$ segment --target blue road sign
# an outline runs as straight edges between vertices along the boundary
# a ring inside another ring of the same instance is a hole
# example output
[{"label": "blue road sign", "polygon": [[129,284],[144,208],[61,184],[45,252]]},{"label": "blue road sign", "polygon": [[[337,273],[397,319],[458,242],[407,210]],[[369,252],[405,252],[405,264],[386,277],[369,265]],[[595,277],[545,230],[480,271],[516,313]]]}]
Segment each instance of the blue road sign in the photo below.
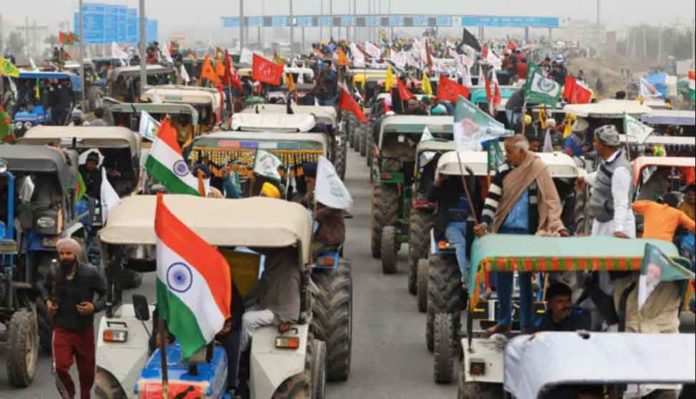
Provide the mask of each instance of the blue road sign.
[{"label": "blue road sign", "polygon": [[117,11],[118,19],[116,41],[119,43],[125,43],[127,40],[127,12],[128,10],[126,6],[118,6]]},{"label": "blue road sign", "polygon": [[272,17],[272,21],[271,23],[273,27],[284,27],[288,26],[288,17],[282,16],[274,16]]},{"label": "blue road sign", "polygon": [[453,17],[451,16],[437,16],[437,26],[440,27],[449,27],[453,25]]},{"label": "blue road sign", "polygon": [[248,27],[253,28],[263,27],[264,25],[264,18],[260,16],[254,16],[246,18],[246,22]]},{"label": "blue road sign", "polygon": [[367,16],[366,19],[366,26],[368,26],[375,27],[380,25],[380,17],[378,16]]},{"label": "blue road sign", "polygon": [[138,42],[139,37],[138,16],[138,12],[136,9],[132,9],[128,8],[127,11],[127,23],[126,21],[127,31],[125,43],[134,44]]},{"label": "blue road sign", "polygon": [[331,20],[330,16],[319,16],[318,18],[318,22],[319,26],[321,26],[326,27],[331,26]]},{"label": "blue road sign", "polygon": [[348,27],[350,27],[355,26],[356,22],[356,18],[353,16],[341,16],[340,18],[341,26]]},{"label": "blue road sign", "polygon": [[393,27],[399,26],[403,26],[404,24],[404,17],[399,15],[391,15],[393,16],[389,16],[388,21],[389,19],[389,25]]},{"label": "blue road sign", "polygon": [[297,26],[304,27],[310,27],[314,26],[314,22],[312,17],[310,16],[300,16],[298,17],[297,18]]},{"label": "blue road sign", "polygon": [[413,22],[413,26],[417,26],[421,27],[428,26],[429,24],[429,18],[425,16],[413,16],[412,18]]},{"label": "blue road sign", "polygon": [[558,17],[534,17],[512,16],[465,16],[461,18],[461,25],[466,26],[503,27],[526,27],[549,28],[557,28],[561,25]]},{"label": "blue road sign", "polygon": [[222,17],[223,23],[223,27],[228,28],[239,28],[240,26],[240,18],[238,17]]},{"label": "blue road sign", "polygon": [[106,8],[106,14],[104,28],[104,42],[106,43],[117,42],[118,20],[118,11],[117,6],[107,5]]},{"label": "blue road sign", "polygon": [[[83,37],[82,39],[85,44],[100,44],[104,42],[104,36],[105,16],[106,10],[104,5],[96,4],[85,4],[83,7]],[[77,12],[74,21],[74,32],[79,33],[79,15]]]},{"label": "blue road sign", "polygon": [[147,38],[146,42],[149,43],[156,41],[158,41],[158,21],[156,20],[146,19],[146,38]]}]

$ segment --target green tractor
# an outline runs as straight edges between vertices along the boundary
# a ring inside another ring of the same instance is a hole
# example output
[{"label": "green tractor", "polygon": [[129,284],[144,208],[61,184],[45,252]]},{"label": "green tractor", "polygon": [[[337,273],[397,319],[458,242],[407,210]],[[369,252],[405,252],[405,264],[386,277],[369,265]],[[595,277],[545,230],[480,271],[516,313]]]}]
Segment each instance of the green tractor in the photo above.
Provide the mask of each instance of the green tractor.
[{"label": "green tractor", "polygon": [[382,259],[382,269],[384,274],[394,274],[397,270],[397,253],[402,243],[408,242],[409,228],[409,216],[411,208],[412,190],[417,146],[426,127],[435,135],[452,135],[452,117],[410,116],[390,116],[383,119],[375,145],[375,156],[371,173],[373,184],[372,188],[371,225],[371,252],[373,257]]}]

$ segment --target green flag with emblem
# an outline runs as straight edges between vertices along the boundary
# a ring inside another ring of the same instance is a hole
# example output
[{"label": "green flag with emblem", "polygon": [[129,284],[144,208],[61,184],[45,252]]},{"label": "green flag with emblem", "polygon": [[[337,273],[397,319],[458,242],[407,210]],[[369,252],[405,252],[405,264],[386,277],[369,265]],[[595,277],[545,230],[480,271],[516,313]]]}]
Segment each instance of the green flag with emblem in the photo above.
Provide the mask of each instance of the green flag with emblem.
[{"label": "green flag with emblem", "polygon": [[548,105],[554,107],[558,104],[562,91],[562,86],[552,79],[548,78],[544,76],[540,67],[536,65],[530,65],[527,74],[525,86],[525,97],[527,103],[540,104]]}]

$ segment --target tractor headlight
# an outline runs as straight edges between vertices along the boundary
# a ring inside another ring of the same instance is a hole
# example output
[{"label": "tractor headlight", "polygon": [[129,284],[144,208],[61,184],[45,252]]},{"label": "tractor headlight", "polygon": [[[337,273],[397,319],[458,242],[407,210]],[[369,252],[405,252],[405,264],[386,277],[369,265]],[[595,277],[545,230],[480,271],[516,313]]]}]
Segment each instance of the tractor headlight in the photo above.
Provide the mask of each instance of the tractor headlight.
[{"label": "tractor headlight", "polygon": [[31,129],[33,126],[34,125],[30,122],[25,122],[24,124],[24,128],[27,130]]},{"label": "tractor headlight", "polygon": [[18,129],[22,129],[23,127],[23,123],[21,122],[16,122],[15,124],[15,128]]},{"label": "tractor headlight", "polygon": [[39,217],[36,222],[37,226],[42,229],[51,229],[55,227],[56,225],[56,220],[51,217],[47,216],[42,216],[44,217]]}]

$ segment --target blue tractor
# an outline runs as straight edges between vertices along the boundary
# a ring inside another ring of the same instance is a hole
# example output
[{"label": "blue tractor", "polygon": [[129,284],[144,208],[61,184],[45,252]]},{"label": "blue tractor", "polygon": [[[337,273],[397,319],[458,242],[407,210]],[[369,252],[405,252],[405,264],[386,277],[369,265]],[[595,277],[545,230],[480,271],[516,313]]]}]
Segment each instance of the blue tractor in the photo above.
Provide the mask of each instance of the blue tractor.
[{"label": "blue tractor", "polygon": [[[22,71],[16,81],[17,97],[12,121],[16,137],[20,137],[33,126],[52,123],[60,125],[67,124],[72,109],[81,90],[81,80],[78,75],[67,72]],[[71,99],[69,104],[65,104],[65,108],[61,115],[54,115],[51,96],[47,85],[52,81],[57,81],[60,86],[66,85],[70,89]],[[56,121],[57,116],[60,120]]]},{"label": "blue tractor", "polygon": [[57,257],[56,243],[62,237],[84,238],[84,230],[76,218],[74,201],[77,184],[77,154],[45,146],[5,145],[0,147],[0,246],[0,323],[4,324],[7,333],[0,337],[7,341],[8,376],[11,384],[18,387],[25,387],[31,384],[35,374],[39,349],[50,351],[52,330],[49,316],[45,306],[43,284],[49,268]]}]

